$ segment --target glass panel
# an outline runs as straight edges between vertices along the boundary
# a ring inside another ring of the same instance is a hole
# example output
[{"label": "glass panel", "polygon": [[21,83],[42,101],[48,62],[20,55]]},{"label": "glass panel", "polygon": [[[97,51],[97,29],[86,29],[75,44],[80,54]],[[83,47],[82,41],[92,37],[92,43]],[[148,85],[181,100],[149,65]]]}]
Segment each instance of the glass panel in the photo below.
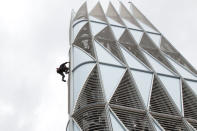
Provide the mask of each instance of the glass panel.
[{"label": "glass panel", "polygon": [[125,50],[127,49],[124,49],[121,47],[122,52],[129,66],[129,67],[143,70],[150,71],[141,63],[140,62],[135,56],[130,53],[130,54]]},{"label": "glass panel", "polygon": [[149,62],[153,68],[154,68],[157,73],[167,74],[170,75],[174,76],[174,74],[172,73],[165,67],[161,64],[160,65],[159,61],[156,60],[146,53],[144,53]]},{"label": "glass panel", "polygon": [[165,87],[168,92],[175,103],[180,111],[182,111],[181,93],[180,80],[176,78],[173,78],[159,75],[160,80],[161,80]]},{"label": "glass panel", "polygon": [[92,33],[94,36],[104,29],[107,25],[103,24],[96,23],[94,22],[89,22],[91,23],[90,26],[91,24],[91,29]]},{"label": "glass panel", "polygon": [[142,28],[146,31],[157,33],[159,32],[157,32],[153,29],[139,20],[137,18],[138,23],[142,26]]},{"label": "glass panel", "polygon": [[73,122],[74,127],[74,131],[80,131],[80,130],[76,124],[77,123]]},{"label": "glass panel", "polygon": [[122,25],[109,17],[107,17],[109,23],[113,25],[115,25],[122,26]]},{"label": "glass panel", "polygon": [[81,90],[85,82],[93,68],[94,68],[95,64],[91,63],[92,64],[86,64],[82,66],[81,66],[78,68],[73,72],[74,81],[73,85],[74,83],[74,88],[73,92],[74,96],[74,106],[76,102],[76,100],[77,100]]},{"label": "glass panel", "polygon": [[165,56],[175,68],[180,74],[182,77],[186,78],[193,79],[197,80],[197,77],[196,77],[191,73],[175,62],[171,59],[169,57]]},{"label": "glass panel", "polygon": [[81,21],[81,22],[76,24],[73,28],[73,35],[74,33],[73,41],[81,29],[87,22],[88,21]]},{"label": "glass panel", "polygon": [[161,40],[161,36],[159,35],[148,33],[147,32],[148,35],[159,48],[160,46]]},{"label": "glass panel", "polygon": [[126,28],[114,27],[116,26],[111,26],[111,27],[116,38],[116,40],[119,40],[120,37],[123,33],[125,29]]},{"label": "glass panel", "polygon": [[112,53],[110,53],[103,48],[105,47],[102,47],[99,43],[95,41],[95,45],[97,53],[98,61],[101,62],[108,63],[121,66],[121,64],[115,59],[117,58],[115,58],[110,54]]},{"label": "glass panel", "polygon": [[133,76],[136,84],[138,88],[138,89],[140,92],[146,106],[147,108],[149,101],[149,97],[152,85],[153,74],[152,76],[152,74],[138,71],[131,70]]},{"label": "glass panel", "polygon": [[128,28],[139,29],[140,31],[139,27],[138,27],[127,20],[123,18],[124,19],[122,19]]},{"label": "glass panel", "polygon": [[90,56],[83,51],[77,47],[73,47],[74,52],[73,50],[74,54],[73,52],[74,56],[74,65],[73,63],[74,67],[72,68],[74,68],[78,65],[84,62],[89,61],[94,61]]},{"label": "glass panel", "polygon": [[100,68],[102,79],[103,84],[106,96],[108,101],[109,101],[113,94],[115,90],[118,86],[122,78],[125,71],[125,69],[116,67],[109,66],[103,65],[100,64]]},{"label": "glass panel", "polygon": [[132,30],[129,30],[132,35],[136,41],[138,45],[140,43],[143,33],[144,32]]},{"label": "glass panel", "polygon": [[113,129],[113,131],[125,131],[118,119],[110,112],[110,116]]},{"label": "glass panel", "polygon": [[186,80],[188,84],[195,94],[197,95],[197,82],[190,81]]}]

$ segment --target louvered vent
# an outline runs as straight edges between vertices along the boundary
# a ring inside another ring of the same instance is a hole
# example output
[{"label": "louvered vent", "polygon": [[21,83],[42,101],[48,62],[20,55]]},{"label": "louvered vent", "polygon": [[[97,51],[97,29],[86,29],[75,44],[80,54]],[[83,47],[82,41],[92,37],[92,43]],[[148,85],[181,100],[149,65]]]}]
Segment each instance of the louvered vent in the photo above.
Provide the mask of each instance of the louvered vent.
[{"label": "louvered vent", "polygon": [[118,117],[123,123],[127,128],[128,129],[131,131],[153,131],[152,127],[149,123],[148,119],[145,113],[145,111],[141,110],[134,110],[127,108],[129,109],[123,108],[121,108],[117,106],[111,105],[112,110],[115,112]]},{"label": "louvered vent", "polygon": [[102,90],[100,84],[100,82],[98,74],[97,65],[92,71],[89,76],[84,87],[83,88],[81,92],[75,109],[77,110],[83,107],[83,106],[87,106],[88,104],[99,103],[104,103],[104,98]]},{"label": "louvered vent", "polygon": [[106,112],[105,111],[105,105],[94,105],[86,107],[82,109],[81,109],[74,113],[73,117],[75,120],[79,125],[83,131],[109,131],[109,129],[106,116],[107,116]]},{"label": "louvered vent", "polygon": [[159,123],[166,131],[187,131],[187,129],[181,119],[181,117],[177,117],[168,115],[164,115],[155,113],[152,113],[152,115]]},{"label": "louvered vent", "polygon": [[137,94],[134,83],[131,79],[129,72],[127,71],[121,81],[112,98],[110,102],[110,104],[114,104],[122,106],[134,108],[141,109],[143,108],[138,95]]},{"label": "louvered vent", "polygon": [[190,88],[186,86],[187,85],[183,83],[182,85],[183,87],[183,97],[184,113],[186,118],[189,118],[197,120],[197,98],[193,93]]},{"label": "louvered vent", "polygon": [[178,115],[178,113],[169,98],[156,77],[156,75],[153,82],[152,95],[151,93],[150,107],[150,111],[153,112],[168,114],[173,115]]}]

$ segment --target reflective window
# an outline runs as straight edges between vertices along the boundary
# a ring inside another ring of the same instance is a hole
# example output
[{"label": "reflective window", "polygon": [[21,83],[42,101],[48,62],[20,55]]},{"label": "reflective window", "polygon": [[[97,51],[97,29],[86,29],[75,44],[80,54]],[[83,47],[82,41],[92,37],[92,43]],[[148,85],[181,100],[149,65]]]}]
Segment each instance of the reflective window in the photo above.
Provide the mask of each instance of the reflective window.
[{"label": "reflective window", "polygon": [[116,40],[119,40],[120,36],[122,35],[125,30],[125,28],[115,27],[117,26],[111,26],[112,29],[115,36]]},{"label": "reflective window", "polygon": [[154,34],[148,33],[147,33],[150,38],[152,39],[156,46],[157,45],[159,47],[160,47],[161,39],[161,35]]},{"label": "reflective window", "polygon": [[182,111],[181,92],[180,81],[181,80],[177,78],[173,78],[159,75],[159,77],[163,84],[166,89],[173,100],[177,106],[180,111]]},{"label": "reflective window", "polygon": [[76,99],[77,101],[79,95],[82,88],[85,83],[86,80],[91,72],[95,65],[96,64],[91,63],[90,64],[86,64],[82,66],[81,66],[78,68],[73,72],[74,82],[74,92],[73,90],[74,98],[74,106],[76,102]]},{"label": "reflective window", "polygon": [[77,123],[73,122],[74,127],[74,131],[80,131],[80,130],[76,124]]},{"label": "reflective window", "polygon": [[191,73],[185,69],[181,66],[171,59],[169,57],[165,56],[175,68],[180,74],[182,77],[192,79],[196,79],[197,81],[197,77],[196,77]]},{"label": "reflective window", "polygon": [[165,74],[173,76],[175,75],[172,73],[165,67],[161,64],[160,65],[159,61],[156,60],[145,52],[144,53],[145,55],[151,65],[157,73]]},{"label": "reflective window", "polygon": [[94,23],[96,22],[90,22],[91,28],[92,33],[94,36],[104,29],[104,28],[108,26],[104,24]]},{"label": "reflective window", "polygon": [[121,47],[122,52],[129,66],[129,67],[139,69],[148,71],[148,70],[135,56],[130,53],[129,53],[124,49]]},{"label": "reflective window", "polygon": [[131,70],[133,76],[136,83],[137,87],[140,92],[146,106],[148,106],[149,101],[149,97],[152,85],[153,74],[152,76],[152,74],[138,71]]},{"label": "reflective window", "polygon": [[102,79],[103,84],[106,96],[108,101],[110,100],[110,98],[113,94],[115,90],[118,86],[124,74],[125,70],[126,69],[115,67],[105,65],[101,65],[100,63],[100,68]]},{"label": "reflective window", "polygon": [[121,66],[121,64],[115,59],[117,58],[115,58],[110,54],[112,53],[110,53],[106,50],[96,41],[95,40],[95,45],[98,58],[99,62],[109,63],[112,64]]},{"label": "reflective window", "polygon": [[112,125],[113,131],[126,131],[124,129],[117,118],[110,112],[110,116]]},{"label": "reflective window", "polygon": [[84,62],[89,61],[94,61],[90,56],[83,51],[77,47],[73,47],[74,52],[73,50],[74,54],[73,52],[74,57],[73,55],[74,59],[74,67],[72,68],[74,68],[78,65]]},{"label": "reflective window", "polygon": [[87,22],[88,21],[82,21],[78,23],[73,27],[73,36],[74,34],[73,41],[77,35],[82,28]]},{"label": "reflective window", "polygon": [[122,19],[124,23],[125,23],[128,28],[139,29],[139,30],[141,29],[127,20],[123,18],[124,19]]},{"label": "reflective window", "polygon": [[132,30],[129,30],[132,35],[136,41],[138,45],[140,43],[143,33],[144,32]]},{"label": "reflective window", "polygon": [[190,81],[186,80],[188,84],[195,94],[197,95],[197,82]]}]

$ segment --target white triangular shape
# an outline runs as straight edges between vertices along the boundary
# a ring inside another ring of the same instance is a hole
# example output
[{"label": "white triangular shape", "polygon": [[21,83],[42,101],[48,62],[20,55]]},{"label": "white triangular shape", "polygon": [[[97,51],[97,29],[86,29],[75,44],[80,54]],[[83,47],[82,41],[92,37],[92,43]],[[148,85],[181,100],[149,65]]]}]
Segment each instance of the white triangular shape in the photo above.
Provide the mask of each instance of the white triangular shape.
[{"label": "white triangular shape", "polygon": [[115,25],[122,26],[122,25],[109,17],[107,17],[109,24]]},{"label": "white triangular shape", "polygon": [[140,30],[141,29],[127,20],[123,18],[124,19],[122,19],[124,23],[125,23],[128,28],[131,28]]},{"label": "white triangular shape", "polygon": [[129,30],[132,35],[136,41],[138,45],[140,43],[143,33],[144,32],[132,30]]},{"label": "white triangular shape", "polygon": [[73,65],[74,67],[72,68],[74,68],[80,64],[88,61],[94,61],[94,59],[90,57],[87,53],[84,53],[86,52],[82,50],[77,47],[73,47],[73,53],[74,57],[73,55],[74,60]]},{"label": "white triangular shape", "polygon": [[147,33],[148,35],[153,41],[157,46],[158,47],[160,47],[161,39],[161,35],[154,34],[148,33]]},{"label": "white triangular shape", "polygon": [[99,62],[109,63],[112,64],[121,66],[121,64],[116,60],[117,59],[113,57],[111,53],[104,49],[104,47],[103,47],[96,41],[95,40],[95,44],[97,55]]},{"label": "white triangular shape", "polygon": [[139,20],[137,19],[138,22],[144,30],[149,32],[158,33],[158,32],[153,29]]},{"label": "white triangular shape", "polygon": [[125,28],[115,27],[116,26],[111,26],[112,29],[116,39],[118,41],[120,37],[123,33],[125,30]]},{"label": "white triangular shape", "polygon": [[94,63],[91,63],[83,65],[78,68],[73,72],[74,86],[73,92],[74,96],[74,105],[75,105],[79,95],[81,91],[83,86],[84,86],[85,82],[87,79],[89,75],[93,69],[95,65]]},{"label": "white triangular shape", "polygon": [[73,39],[74,41],[79,32],[83,27],[86,23],[87,25],[87,21],[82,21],[78,23],[73,27]]},{"label": "white triangular shape", "polygon": [[113,131],[125,131],[125,130],[117,118],[110,112],[110,116],[112,125]]},{"label": "white triangular shape", "polygon": [[74,131],[81,131],[75,122],[73,122],[73,127]]},{"label": "white triangular shape", "polygon": [[115,90],[118,86],[124,74],[125,70],[124,68],[112,67],[113,66],[101,65],[100,63],[100,69],[103,83],[104,89],[106,96],[107,100],[109,101]]},{"label": "white triangular shape", "polygon": [[107,27],[107,25],[93,22],[90,22],[91,28],[92,33],[94,36],[100,32],[106,27]]},{"label": "white triangular shape", "polygon": [[196,77],[191,73],[181,66],[171,59],[169,57],[165,56],[175,68],[180,74],[182,77],[192,79],[197,80],[197,77]]},{"label": "white triangular shape", "polygon": [[130,53],[127,52],[126,49],[125,49],[121,47],[122,52],[129,66],[129,67],[143,70],[149,71],[135,56]]},{"label": "white triangular shape", "polygon": [[197,82],[193,82],[193,81],[186,80],[188,84],[195,94],[197,95]]},{"label": "white triangular shape", "polygon": [[99,20],[101,19],[97,19],[97,18],[93,16],[89,16],[89,20],[91,21],[102,22],[100,23],[104,23],[106,22]]},{"label": "white triangular shape", "polygon": [[157,73],[165,74],[173,76],[175,75],[172,73],[164,66],[158,61],[156,60],[152,57],[146,53],[144,53],[149,62],[154,69]]},{"label": "white triangular shape", "polygon": [[177,106],[181,113],[182,110],[181,93],[180,80],[176,78],[173,78],[164,76],[158,75],[163,84],[171,97],[172,98],[174,102]]},{"label": "white triangular shape", "polygon": [[147,107],[148,107],[149,101],[149,97],[151,90],[152,86],[152,82],[153,76],[151,73],[147,73],[133,70],[131,70],[132,74],[138,89],[141,95],[146,106]]}]

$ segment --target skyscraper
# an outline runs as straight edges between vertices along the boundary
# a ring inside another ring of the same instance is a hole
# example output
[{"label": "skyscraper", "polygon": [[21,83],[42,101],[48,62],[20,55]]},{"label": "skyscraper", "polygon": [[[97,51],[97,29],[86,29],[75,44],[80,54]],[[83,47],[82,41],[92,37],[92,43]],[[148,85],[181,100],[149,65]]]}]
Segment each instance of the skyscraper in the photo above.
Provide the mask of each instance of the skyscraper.
[{"label": "skyscraper", "polygon": [[73,16],[71,20],[70,31],[70,56],[71,68],[68,85],[69,89],[69,111],[70,119],[67,128],[68,131],[106,131],[110,130],[117,131],[124,131],[128,130],[133,131],[186,131],[197,131],[197,72],[193,67],[173,46],[151,23],[131,2],[131,8],[126,8],[120,1],[119,6],[119,11],[110,3],[105,13],[99,1],[92,10],[88,11],[87,5],[85,2]]}]

